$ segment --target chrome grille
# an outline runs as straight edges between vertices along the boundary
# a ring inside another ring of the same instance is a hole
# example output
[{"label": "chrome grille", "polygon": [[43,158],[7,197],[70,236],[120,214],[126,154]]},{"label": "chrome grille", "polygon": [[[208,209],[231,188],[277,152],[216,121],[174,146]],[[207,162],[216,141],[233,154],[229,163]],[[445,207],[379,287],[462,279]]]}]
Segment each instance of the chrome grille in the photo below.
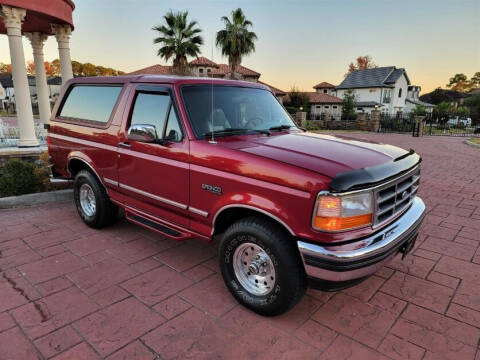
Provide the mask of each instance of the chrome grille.
[{"label": "chrome grille", "polygon": [[420,177],[420,167],[418,166],[406,174],[387,183],[376,187],[374,191],[375,203],[374,225],[379,225],[387,221],[407,208],[413,200],[416,195],[418,189]]}]

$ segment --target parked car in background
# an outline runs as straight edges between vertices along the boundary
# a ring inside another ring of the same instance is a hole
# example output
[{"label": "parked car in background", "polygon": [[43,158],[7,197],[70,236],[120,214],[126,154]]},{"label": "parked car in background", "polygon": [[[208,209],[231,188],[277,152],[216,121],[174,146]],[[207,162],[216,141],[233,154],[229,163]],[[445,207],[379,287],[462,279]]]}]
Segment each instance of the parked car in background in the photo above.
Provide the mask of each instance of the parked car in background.
[{"label": "parked car in background", "polygon": [[462,125],[468,127],[472,126],[472,119],[470,118],[460,118],[459,116],[455,116],[457,117],[450,118],[447,123],[450,125]]},{"label": "parked car in background", "polygon": [[238,301],[255,312],[265,315],[281,314],[295,305],[303,296],[307,286],[330,290],[336,290],[356,284],[375,272],[399,253],[404,256],[413,248],[425,211],[425,204],[417,195],[420,178],[420,155],[397,147],[339,137],[309,133],[297,127],[267,87],[257,83],[216,79],[136,75],[120,77],[77,78],[67,82],[54,108],[48,134],[49,152],[53,163],[51,175],[74,179],[74,197],[79,216],[92,228],[101,228],[116,222],[118,207],[123,208],[128,220],[179,241],[191,238],[210,240],[219,236],[219,264],[226,286]]}]

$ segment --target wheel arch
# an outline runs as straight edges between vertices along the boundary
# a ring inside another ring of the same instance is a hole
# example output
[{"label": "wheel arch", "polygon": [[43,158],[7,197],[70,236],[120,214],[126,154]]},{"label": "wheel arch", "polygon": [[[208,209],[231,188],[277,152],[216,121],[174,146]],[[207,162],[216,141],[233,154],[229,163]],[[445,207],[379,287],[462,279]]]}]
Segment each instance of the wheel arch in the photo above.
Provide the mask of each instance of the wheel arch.
[{"label": "wheel arch", "polygon": [[269,220],[277,224],[293,237],[295,234],[291,227],[278,217],[263,209],[251,205],[235,204],[231,204],[221,207],[216,213],[212,222],[212,236],[218,234],[223,233],[231,224],[240,219],[251,216],[258,216]]},{"label": "wheel arch", "polygon": [[69,156],[67,164],[67,169],[71,177],[74,178],[79,171],[83,170],[87,170],[91,172],[98,180],[103,187],[105,187],[98,173],[90,162],[82,156],[78,155],[71,155],[73,156]]}]

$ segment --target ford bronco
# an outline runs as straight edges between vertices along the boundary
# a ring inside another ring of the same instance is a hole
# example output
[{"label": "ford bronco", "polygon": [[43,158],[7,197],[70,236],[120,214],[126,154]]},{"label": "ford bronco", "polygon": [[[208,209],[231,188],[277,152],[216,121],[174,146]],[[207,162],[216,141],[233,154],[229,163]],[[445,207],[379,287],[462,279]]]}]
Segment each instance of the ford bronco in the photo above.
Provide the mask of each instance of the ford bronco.
[{"label": "ford bronco", "polygon": [[425,210],[424,202],[416,196],[419,183],[421,158],[415,152],[388,145],[308,132],[298,127],[267,87],[257,83],[217,79],[136,75],[119,77],[79,78],[68,81],[54,107],[48,133],[48,145],[52,163],[52,176],[74,179],[74,200],[80,216],[86,224],[94,228],[101,228],[116,222],[119,207],[123,209],[127,220],[177,240],[196,238],[210,240],[218,235],[220,269],[227,287],[239,302],[256,312],[265,315],[280,314],[291,308],[302,298],[307,286],[335,290],[354,285],[372,274],[399,253],[407,254],[414,244]]}]

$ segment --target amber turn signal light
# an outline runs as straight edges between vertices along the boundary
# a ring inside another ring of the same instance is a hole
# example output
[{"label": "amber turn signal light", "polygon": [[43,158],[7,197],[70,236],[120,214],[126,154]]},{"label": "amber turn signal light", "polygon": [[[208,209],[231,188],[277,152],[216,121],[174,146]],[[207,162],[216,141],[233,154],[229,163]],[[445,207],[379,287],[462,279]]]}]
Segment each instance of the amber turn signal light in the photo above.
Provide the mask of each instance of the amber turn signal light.
[{"label": "amber turn signal light", "polygon": [[314,229],[322,231],[334,232],[347,230],[369,225],[372,223],[372,209],[373,209],[371,192],[361,192],[344,195],[338,194],[333,195],[327,194],[320,194],[317,199],[312,225]]}]

